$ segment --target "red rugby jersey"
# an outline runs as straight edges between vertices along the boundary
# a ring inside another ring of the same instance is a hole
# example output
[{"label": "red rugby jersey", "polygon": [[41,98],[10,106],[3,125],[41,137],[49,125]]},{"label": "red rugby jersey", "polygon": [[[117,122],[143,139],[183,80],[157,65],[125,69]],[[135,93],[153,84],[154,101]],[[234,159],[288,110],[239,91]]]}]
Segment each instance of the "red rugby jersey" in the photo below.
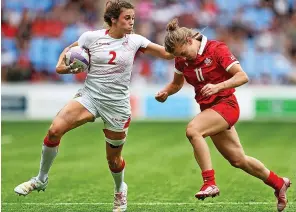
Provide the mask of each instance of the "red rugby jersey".
[{"label": "red rugby jersey", "polygon": [[194,61],[189,61],[181,57],[175,57],[175,72],[179,74],[183,74],[187,82],[193,86],[195,90],[195,97],[196,101],[200,104],[208,104],[213,102],[217,96],[228,96],[235,92],[235,88],[226,89],[208,97],[201,95],[201,89],[207,84],[217,84],[221,82],[226,81],[233,76],[227,72],[234,64],[240,63],[238,61],[228,48],[225,43],[213,40],[207,40],[207,36],[203,36],[201,43],[201,45],[196,58]]}]

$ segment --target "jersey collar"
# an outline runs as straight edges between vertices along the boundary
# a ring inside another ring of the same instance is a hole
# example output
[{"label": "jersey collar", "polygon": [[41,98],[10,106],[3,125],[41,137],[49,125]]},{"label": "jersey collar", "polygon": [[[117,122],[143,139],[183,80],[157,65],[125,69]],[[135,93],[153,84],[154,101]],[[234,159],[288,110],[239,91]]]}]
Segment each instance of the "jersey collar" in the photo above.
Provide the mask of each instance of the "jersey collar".
[{"label": "jersey collar", "polygon": [[201,55],[203,54],[205,47],[207,43],[207,37],[204,35],[203,34],[200,47],[198,51],[198,54]]},{"label": "jersey collar", "polygon": [[126,38],[127,34],[124,35],[124,37],[118,39],[112,38],[109,34],[110,29],[106,29],[105,34],[106,35],[107,35],[113,39],[118,40],[125,38]]}]

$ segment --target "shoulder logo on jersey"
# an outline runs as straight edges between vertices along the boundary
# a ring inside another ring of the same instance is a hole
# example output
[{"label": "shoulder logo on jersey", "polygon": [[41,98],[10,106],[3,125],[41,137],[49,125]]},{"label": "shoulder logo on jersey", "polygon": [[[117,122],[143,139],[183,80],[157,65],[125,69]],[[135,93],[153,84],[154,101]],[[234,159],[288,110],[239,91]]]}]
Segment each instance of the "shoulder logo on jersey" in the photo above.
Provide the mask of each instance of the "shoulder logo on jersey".
[{"label": "shoulder logo on jersey", "polygon": [[231,55],[230,59],[232,60],[236,60],[235,56],[233,55]]},{"label": "shoulder logo on jersey", "polygon": [[128,40],[127,40],[123,42],[122,45],[124,46],[128,44]]},{"label": "shoulder logo on jersey", "polygon": [[212,64],[212,60],[210,58],[206,58],[204,61],[204,63],[208,66]]}]

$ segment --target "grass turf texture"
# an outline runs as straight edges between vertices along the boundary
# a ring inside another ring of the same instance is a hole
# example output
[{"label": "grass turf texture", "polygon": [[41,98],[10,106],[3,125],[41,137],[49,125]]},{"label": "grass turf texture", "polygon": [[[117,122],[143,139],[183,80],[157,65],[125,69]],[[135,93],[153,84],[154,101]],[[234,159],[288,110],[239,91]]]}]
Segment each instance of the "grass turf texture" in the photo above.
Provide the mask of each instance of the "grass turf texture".
[{"label": "grass turf texture", "polygon": [[[127,164],[126,169],[126,181],[129,187],[128,201],[129,205],[128,211],[202,211],[206,212],[219,211],[246,211],[251,212],[255,211],[266,212],[276,211],[273,190],[260,181],[231,166],[217,151],[210,140],[208,140],[211,151],[213,164],[216,171],[216,180],[221,191],[221,195],[215,199],[209,198],[202,202],[195,199],[194,195],[199,189],[202,183],[199,169],[194,159],[191,147],[185,136],[186,122],[133,122],[130,128],[128,138],[123,154]],[[2,211],[9,212],[27,211],[42,212],[47,211],[60,212],[74,212],[111,211],[113,199],[113,181],[105,159],[105,144],[102,130],[102,123],[91,123],[74,130],[65,135],[61,143],[59,154],[52,167],[46,192],[34,192],[26,197],[19,197],[12,191],[16,185],[36,175],[38,171],[42,141],[50,122],[2,122]],[[236,126],[246,153],[259,159],[268,167],[281,175],[290,177],[292,182],[296,182],[295,174],[296,150],[295,135],[296,129],[294,123],[264,123],[242,122]],[[286,211],[289,212],[296,211],[296,193],[293,184],[288,193],[290,204]]]}]

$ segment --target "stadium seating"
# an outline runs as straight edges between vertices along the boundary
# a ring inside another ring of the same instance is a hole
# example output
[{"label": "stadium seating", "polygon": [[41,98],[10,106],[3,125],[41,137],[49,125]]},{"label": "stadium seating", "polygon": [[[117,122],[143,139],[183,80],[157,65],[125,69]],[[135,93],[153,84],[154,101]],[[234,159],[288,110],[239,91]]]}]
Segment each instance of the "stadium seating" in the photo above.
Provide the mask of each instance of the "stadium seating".
[{"label": "stadium seating", "polygon": [[[240,36],[244,41],[238,56],[245,71],[253,78],[260,82],[262,75],[268,75],[271,80],[270,83],[281,84],[287,82],[280,80],[292,70],[291,66],[292,62],[284,42],[278,44],[282,49],[277,48],[260,50],[260,43],[258,37],[264,37],[264,33],[268,32],[274,35],[288,36],[288,34],[281,34],[288,25],[290,18],[295,13],[296,1],[288,0],[285,6],[288,7],[286,16],[282,17],[276,11],[276,7],[267,1],[259,0],[252,0],[230,1],[224,0],[202,1],[186,1],[182,0],[170,1],[142,1],[134,0],[137,12],[135,31],[155,42],[162,43],[166,22],[163,22],[163,17],[156,14],[166,14],[169,7],[179,18],[181,24],[188,25],[196,30],[206,29],[202,32],[210,39],[220,39],[220,30],[229,31],[225,41],[231,48],[234,36]],[[5,60],[5,65],[13,65],[17,58],[20,51],[18,43],[24,42],[25,37],[19,30],[20,24],[27,24],[30,35],[28,55],[35,71],[53,74],[58,57],[63,48],[76,41],[85,30],[93,30],[103,27],[102,18],[103,9],[98,7],[96,11],[84,8],[84,1],[64,0],[3,0],[2,34],[2,52],[8,53],[10,59]],[[136,77],[142,77],[141,81],[145,81],[149,83],[158,83],[159,78],[163,78],[163,83],[170,80],[172,71],[167,71],[168,67],[173,67],[173,62],[166,62],[140,56],[136,58],[140,65],[139,70],[144,70],[145,74],[140,74]],[[76,77],[59,77],[63,82],[81,82],[83,75]],[[234,23],[245,31],[245,35],[236,33],[232,35],[231,30]],[[28,17],[24,23],[24,11],[29,11]],[[97,8],[95,0],[92,8]],[[144,25],[147,29],[139,29]],[[260,61],[260,68],[258,68],[258,61]]]}]

